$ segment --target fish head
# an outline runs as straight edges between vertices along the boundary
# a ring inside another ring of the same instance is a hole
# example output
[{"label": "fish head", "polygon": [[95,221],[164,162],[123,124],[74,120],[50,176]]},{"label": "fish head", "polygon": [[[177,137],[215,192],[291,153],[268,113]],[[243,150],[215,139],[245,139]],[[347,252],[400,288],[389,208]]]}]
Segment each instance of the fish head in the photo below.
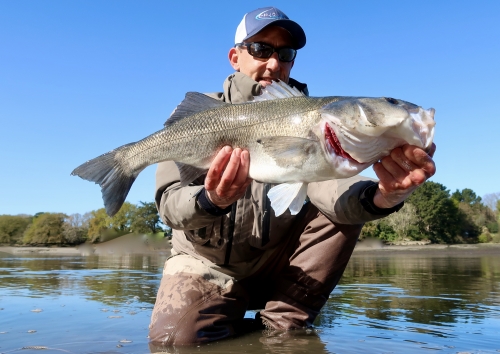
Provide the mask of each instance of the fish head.
[{"label": "fish head", "polygon": [[325,152],[333,159],[344,158],[352,162],[371,165],[383,157],[389,155],[391,150],[405,144],[411,144],[429,150],[432,144],[434,135],[434,108],[424,109],[412,103],[397,99],[384,97],[378,98],[364,98],[354,97],[338,100],[327,104],[320,109],[322,118],[321,129],[325,143]]}]

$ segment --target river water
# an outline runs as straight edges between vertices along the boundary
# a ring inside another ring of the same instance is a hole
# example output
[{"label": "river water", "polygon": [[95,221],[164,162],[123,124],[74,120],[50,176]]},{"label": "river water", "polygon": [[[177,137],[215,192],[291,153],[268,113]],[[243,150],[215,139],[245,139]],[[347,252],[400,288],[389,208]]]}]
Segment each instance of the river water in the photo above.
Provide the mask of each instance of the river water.
[{"label": "river water", "polygon": [[[340,284],[334,291],[312,329],[285,333],[256,332],[237,338],[198,347],[170,349],[174,353],[415,353],[430,352],[453,353],[500,353],[500,248],[456,248],[448,247],[429,251],[381,249],[355,252]],[[149,353],[148,338],[148,325],[167,252],[152,253],[145,255],[70,255],[12,254],[0,252],[0,353]]]}]

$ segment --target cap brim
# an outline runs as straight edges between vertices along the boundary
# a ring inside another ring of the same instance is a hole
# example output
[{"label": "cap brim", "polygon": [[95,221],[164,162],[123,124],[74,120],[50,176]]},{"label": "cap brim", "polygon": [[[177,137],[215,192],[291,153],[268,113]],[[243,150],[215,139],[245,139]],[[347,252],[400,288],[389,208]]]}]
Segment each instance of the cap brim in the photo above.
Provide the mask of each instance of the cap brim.
[{"label": "cap brim", "polygon": [[272,26],[277,26],[283,28],[288,31],[291,35],[295,42],[295,49],[300,49],[304,47],[306,43],[306,36],[304,31],[300,25],[295,22],[291,20],[285,19],[279,19],[274,21],[271,21],[263,27],[255,31],[248,34],[243,40],[246,40],[262,31],[265,28]]}]

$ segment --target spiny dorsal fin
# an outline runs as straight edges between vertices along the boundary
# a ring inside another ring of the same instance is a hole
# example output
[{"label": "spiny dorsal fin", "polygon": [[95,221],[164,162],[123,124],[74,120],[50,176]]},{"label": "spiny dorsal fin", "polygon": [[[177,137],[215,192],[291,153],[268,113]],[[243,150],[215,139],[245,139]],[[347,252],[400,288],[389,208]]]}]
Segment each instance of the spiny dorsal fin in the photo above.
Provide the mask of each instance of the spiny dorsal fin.
[{"label": "spiny dorsal fin", "polygon": [[254,96],[254,101],[257,102],[278,99],[294,97],[301,97],[306,96],[297,89],[288,85],[282,81],[272,82],[272,83],[261,90],[262,94],[258,96]]},{"label": "spiny dorsal fin", "polygon": [[228,104],[198,92],[187,92],[185,98],[174,110],[164,125],[166,127],[172,124],[185,117],[207,110],[212,108],[216,108],[224,106]]}]

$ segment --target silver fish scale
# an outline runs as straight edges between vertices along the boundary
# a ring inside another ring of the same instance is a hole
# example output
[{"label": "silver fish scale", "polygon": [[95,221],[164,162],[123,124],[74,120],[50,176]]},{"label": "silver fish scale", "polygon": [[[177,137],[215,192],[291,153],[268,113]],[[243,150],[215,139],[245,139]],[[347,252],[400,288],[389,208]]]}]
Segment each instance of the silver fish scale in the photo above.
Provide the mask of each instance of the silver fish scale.
[{"label": "silver fish scale", "polygon": [[[167,160],[187,164],[202,170],[180,168],[185,183],[207,170],[215,155],[223,145],[248,149],[251,157],[249,174],[251,178],[262,182],[287,183],[269,196],[273,209],[281,215],[290,205],[294,213],[298,212],[296,207],[303,204],[301,200],[288,200],[287,196],[305,197],[303,193],[296,194],[298,184],[303,191],[304,184],[335,178],[345,178],[357,174],[381,157],[386,156],[393,148],[406,142],[430,148],[434,134],[434,109],[424,110],[420,107],[405,101],[381,97],[377,98],[355,97],[326,97],[322,98],[296,97],[265,100],[267,91],[255,102],[236,105],[220,103],[200,94],[190,93],[176,109],[164,128],[136,143],[128,144],[86,162],[75,169],[71,174],[100,184],[106,212],[111,216],[115,215],[122,206],[135,179],[146,166]],[[340,145],[354,160],[344,158],[333,152],[335,148],[323,134],[323,124],[327,124]]]},{"label": "silver fish scale", "polygon": [[[273,136],[308,137],[312,127],[319,122],[320,116],[316,110],[331,102],[337,101],[340,97],[313,98],[307,97],[295,97],[284,99],[234,105],[226,105],[208,110],[183,118],[161,130],[132,145],[116,156],[120,159],[124,159],[130,171],[141,169],[151,164],[166,160],[172,160],[203,168],[207,168],[216,153],[222,146],[227,145],[249,149],[260,138]],[[295,119],[294,125],[290,123]]]}]

